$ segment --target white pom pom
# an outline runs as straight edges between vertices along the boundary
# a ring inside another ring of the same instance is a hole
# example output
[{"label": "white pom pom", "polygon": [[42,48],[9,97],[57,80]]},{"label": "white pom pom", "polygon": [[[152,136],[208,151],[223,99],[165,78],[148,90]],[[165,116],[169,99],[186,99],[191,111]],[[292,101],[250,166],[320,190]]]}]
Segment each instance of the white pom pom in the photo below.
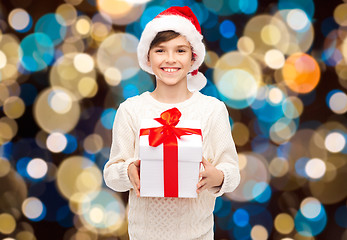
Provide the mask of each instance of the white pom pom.
[{"label": "white pom pom", "polygon": [[187,77],[187,84],[188,90],[192,92],[198,90],[196,91],[200,91],[207,83],[207,80],[205,76],[200,72],[199,72],[195,75],[189,74]]}]

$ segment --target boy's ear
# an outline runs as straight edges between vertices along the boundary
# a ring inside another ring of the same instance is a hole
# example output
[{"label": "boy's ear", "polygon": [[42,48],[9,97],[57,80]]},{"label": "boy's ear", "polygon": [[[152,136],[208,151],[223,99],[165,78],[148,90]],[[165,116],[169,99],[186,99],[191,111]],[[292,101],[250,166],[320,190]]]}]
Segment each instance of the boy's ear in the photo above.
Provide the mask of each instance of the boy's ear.
[{"label": "boy's ear", "polygon": [[150,58],[149,60],[149,55],[147,55],[147,61],[146,62],[147,66],[151,67]]}]

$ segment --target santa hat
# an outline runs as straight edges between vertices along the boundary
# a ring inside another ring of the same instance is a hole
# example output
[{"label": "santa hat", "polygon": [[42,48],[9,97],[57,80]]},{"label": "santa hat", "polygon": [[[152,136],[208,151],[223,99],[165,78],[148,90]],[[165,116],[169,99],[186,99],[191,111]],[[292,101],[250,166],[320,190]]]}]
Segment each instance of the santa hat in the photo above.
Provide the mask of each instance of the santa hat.
[{"label": "santa hat", "polygon": [[187,77],[187,86],[190,91],[201,90],[206,85],[207,81],[205,77],[198,69],[204,60],[205,56],[205,47],[202,41],[203,37],[201,33],[201,29],[198,20],[190,8],[186,6],[184,7],[179,7],[175,6],[169,8],[158,15],[151,21],[148,23],[143,31],[138,45],[137,52],[140,67],[145,71],[151,74],[154,74],[151,67],[147,65],[149,48],[151,43],[159,32],[171,30],[176,32],[185,37],[190,44],[191,44],[195,60]]}]

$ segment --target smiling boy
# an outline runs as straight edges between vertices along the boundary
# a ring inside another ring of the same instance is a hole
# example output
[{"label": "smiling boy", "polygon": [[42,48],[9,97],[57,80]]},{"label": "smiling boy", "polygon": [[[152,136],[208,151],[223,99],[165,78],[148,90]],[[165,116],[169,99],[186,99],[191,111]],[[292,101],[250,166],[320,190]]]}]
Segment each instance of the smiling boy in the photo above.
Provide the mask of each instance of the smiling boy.
[{"label": "smiling boy", "polygon": [[[112,143],[110,157],[104,168],[104,178],[107,186],[116,191],[129,191],[129,197],[128,228],[130,239],[153,240],[157,239],[188,240],[196,239],[205,240],[213,240],[213,212],[216,197],[220,196],[225,192],[231,192],[238,186],[240,179],[237,154],[231,132],[228,113],[225,104],[216,98],[204,95],[198,91],[206,85],[206,78],[197,70],[204,60],[205,52],[205,47],[202,41],[201,29],[196,17],[189,7],[171,7],[158,15],[155,19],[148,23],[142,34],[138,47],[138,55],[140,67],[145,71],[156,76],[156,89],[152,92],[145,92],[140,95],[128,99],[119,106],[114,122]],[[203,141],[202,146],[202,160],[203,168],[200,173],[200,180],[196,187],[198,198],[154,197],[140,197],[140,183],[139,136],[141,119],[156,119],[161,113],[173,108],[177,108],[181,114],[181,120],[195,120],[200,122]]]}]

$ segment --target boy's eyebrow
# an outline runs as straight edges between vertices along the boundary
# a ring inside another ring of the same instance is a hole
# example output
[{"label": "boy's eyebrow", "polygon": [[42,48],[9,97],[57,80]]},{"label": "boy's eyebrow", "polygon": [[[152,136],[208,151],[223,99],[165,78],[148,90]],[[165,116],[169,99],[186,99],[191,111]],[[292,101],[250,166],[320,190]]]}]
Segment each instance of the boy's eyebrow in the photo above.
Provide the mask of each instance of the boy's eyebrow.
[{"label": "boy's eyebrow", "polygon": [[[185,47],[186,48],[190,48],[190,46],[186,45],[178,45],[175,47],[180,48]],[[165,48],[166,46],[160,44],[154,47],[155,48]]]}]

